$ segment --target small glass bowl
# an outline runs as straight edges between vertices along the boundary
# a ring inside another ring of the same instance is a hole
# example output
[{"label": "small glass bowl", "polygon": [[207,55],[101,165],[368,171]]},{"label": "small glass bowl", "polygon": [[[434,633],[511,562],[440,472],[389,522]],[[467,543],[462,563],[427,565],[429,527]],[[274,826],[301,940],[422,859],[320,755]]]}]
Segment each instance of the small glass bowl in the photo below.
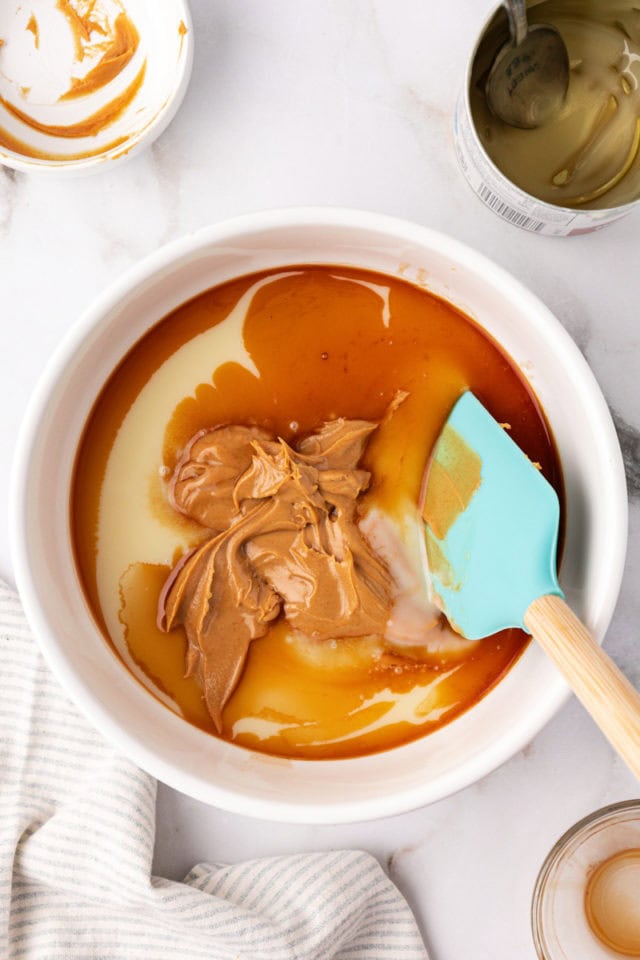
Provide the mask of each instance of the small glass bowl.
[{"label": "small glass bowl", "polygon": [[585,893],[589,877],[597,865],[626,850],[640,848],[640,799],[622,802],[607,806],[592,813],[574,825],[561,837],[548,854],[539,873],[533,893],[531,918],[534,943],[540,960],[612,960],[626,956],[607,947],[592,931],[585,912]]}]

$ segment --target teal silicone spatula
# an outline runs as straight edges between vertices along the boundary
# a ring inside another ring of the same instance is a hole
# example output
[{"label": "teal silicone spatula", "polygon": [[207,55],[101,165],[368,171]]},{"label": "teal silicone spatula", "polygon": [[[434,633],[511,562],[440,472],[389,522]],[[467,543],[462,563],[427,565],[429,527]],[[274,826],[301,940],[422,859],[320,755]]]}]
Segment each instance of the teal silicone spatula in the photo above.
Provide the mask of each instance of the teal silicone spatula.
[{"label": "teal silicone spatula", "polygon": [[436,443],[427,472],[423,501],[428,562],[434,598],[456,630],[469,639],[483,638],[508,627],[519,627],[533,635],[564,675],[571,688],[634,774],[640,779],[640,695],[601,649],[566,603],[556,575],[556,557],[559,523],[559,503],[556,493],[540,472],[471,392],[466,392],[456,403]]}]

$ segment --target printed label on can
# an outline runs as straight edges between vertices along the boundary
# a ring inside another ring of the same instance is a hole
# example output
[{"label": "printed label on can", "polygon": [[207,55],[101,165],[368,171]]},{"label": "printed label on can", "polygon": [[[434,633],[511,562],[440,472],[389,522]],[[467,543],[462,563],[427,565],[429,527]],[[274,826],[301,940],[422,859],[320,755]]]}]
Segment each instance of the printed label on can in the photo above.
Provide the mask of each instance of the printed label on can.
[{"label": "printed label on can", "polygon": [[455,112],[454,131],[455,148],[460,166],[470,185],[479,198],[492,210],[509,223],[540,235],[555,236],[568,236],[591,232],[625,215],[629,211],[596,210],[576,211],[554,206],[530,196],[517,187],[494,167],[483,150],[474,128],[463,92],[458,99]]}]

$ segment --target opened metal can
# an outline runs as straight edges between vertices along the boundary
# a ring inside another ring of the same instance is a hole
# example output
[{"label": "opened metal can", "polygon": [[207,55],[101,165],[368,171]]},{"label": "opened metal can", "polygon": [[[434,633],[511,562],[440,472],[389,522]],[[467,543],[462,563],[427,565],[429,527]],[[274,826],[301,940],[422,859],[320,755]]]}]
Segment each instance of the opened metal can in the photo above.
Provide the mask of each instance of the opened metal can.
[{"label": "opened metal can", "polygon": [[640,10],[632,0],[531,0],[527,8],[530,23],[550,23],[558,29],[567,46],[571,69],[568,95],[563,108],[546,125],[530,131],[508,126],[490,112],[483,89],[495,55],[510,38],[505,8],[499,7],[485,24],[470,59],[455,115],[455,145],[460,166],[475,193],[491,209],[508,223],[542,235],[567,236],[591,232],[626,215],[640,203]]}]

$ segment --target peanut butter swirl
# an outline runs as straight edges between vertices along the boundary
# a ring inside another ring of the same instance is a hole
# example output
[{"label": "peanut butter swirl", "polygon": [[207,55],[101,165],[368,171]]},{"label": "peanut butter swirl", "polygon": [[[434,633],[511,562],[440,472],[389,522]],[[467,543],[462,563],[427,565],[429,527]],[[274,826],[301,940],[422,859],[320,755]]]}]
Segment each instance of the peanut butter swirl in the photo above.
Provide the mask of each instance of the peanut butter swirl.
[{"label": "peanut butter swirl", "polygon": [[199,677],[209,713],[220,733],[223,708],[239,681],[251,640],[263,636],[274,619],[282,613],[292,627],[317,640],[384,634],[392,602],[392,580],[388,569],[367,543],[356,522],[357,497],[369,487],[370,473],[357,467],[376,423],[341,418],[326,423],[315,433],[298,442],[295,448],[258,427],[222,426],[194,435],[173,472],[169,495],[173,508],[210,530],[212,536],[180,561],[167,579],[159,600],[159,624],[166,631],[183,624],[188,640],[186,674]]}]

